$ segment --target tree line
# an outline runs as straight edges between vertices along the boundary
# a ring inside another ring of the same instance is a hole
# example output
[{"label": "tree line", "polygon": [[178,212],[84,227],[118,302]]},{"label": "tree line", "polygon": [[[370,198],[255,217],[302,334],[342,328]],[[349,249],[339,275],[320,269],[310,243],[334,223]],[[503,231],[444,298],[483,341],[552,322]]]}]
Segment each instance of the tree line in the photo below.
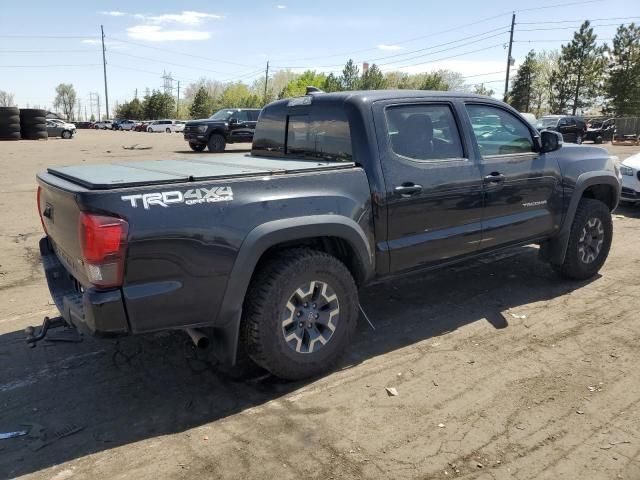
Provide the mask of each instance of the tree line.
[{"label": "tree line", "polygon": [[[599,44],[590,21],[585,21],[574,34],[572,40],[558,50],[540,51],[531,50],[523,60],[512,80],[506,100],[519,111],[533,113],[537,116],[549,113],[581,114],[590,109],[609,115],[625,116],[640,115],[640,27],[634,23],[619,26],[611,44]],[[166,118],[203,118],[222,108],[235,107],[260,108],[273,100],[304,95],[307,86],[315,86],[327,92],[355,90],[397,89],[454,90],[493,96],[495,92],[483,84],[468,84],[461,73],[449,70],[412,74],[395,71],[383,72],[375,63],[363,70],[350,58],[340,73],[326,73],[309,70],[301,74],[282,69],[269,77],[266,90],[264,77],[254,81],[251,85],[240,82],[226,83],[204,78],[189,85],[179,103],[173,95],[156,90],[150,91],[141,99],[137,98],[114,106],[114,117],[147,120]],[[78,105],[74,85],[61,83],[56,89],[54,107],[70,120],[74,120],[74,107]],[[13,95],[0,90],[0,105],[13,105]]]},{"label": "tree line", "polygon": [[596,107],[604,114],[621,116],[640,115],[640,27],[633,24],[619,26],[610,46],[606,44],[598,45],[597,38],[589,22],[585,20],[570,42],[561,46],[560,51],[540,52],[530,51],[521,65],[513,80],[507,101],[521,112],[531,112],[537,115],[546,113],[561,114],[565,113],[578,114],[589,108]]}]

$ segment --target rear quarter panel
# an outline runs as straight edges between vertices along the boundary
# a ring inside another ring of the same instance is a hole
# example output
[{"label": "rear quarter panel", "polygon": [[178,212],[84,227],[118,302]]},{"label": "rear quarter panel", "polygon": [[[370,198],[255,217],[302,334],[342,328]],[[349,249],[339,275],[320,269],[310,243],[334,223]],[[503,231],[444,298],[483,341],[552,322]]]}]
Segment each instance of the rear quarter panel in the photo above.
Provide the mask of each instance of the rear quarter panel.
[{"label": "rear quarter panel", "polygon": [[[77,196],[82,209],[115,213],[129,221],[129,244],[123,290],[131,328],[134,333],[190,326],[214,325],[226,289],[227,281],[245,237],[257,226],[273,220],[328,214],[342,215],[357,221],[373,242],[369,187],[364,171],[359,168],[345,170],[200,182],[85,193]],[[173,203],[165,207],[151,204],[147,210],[139,201],[134,208],[131,202],[120,197],[135,194],[178,191],[200,188],[232,187],[233,200],[199,204]]]}]

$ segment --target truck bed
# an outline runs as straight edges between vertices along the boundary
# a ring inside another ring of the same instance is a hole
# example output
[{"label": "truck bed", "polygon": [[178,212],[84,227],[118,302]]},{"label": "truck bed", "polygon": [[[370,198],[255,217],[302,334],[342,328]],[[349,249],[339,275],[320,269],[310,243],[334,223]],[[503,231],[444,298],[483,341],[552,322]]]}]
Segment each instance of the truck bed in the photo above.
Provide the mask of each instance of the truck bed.
[{"label": "truck bed", "polygon": [[229,153],[230,154],[200,156],[182,160],[153,160],[137,162],[127,162],[99,165],[85,165],[53,167],[47,169],[48,173],[91,190],[105,190],[132,187],[200,181],[214,180],[247,176],[266,176],[347,168],[352,168],[355,164],[351,162],[321,162],[313,160],[295,160],[253,156],[247,153]]}]

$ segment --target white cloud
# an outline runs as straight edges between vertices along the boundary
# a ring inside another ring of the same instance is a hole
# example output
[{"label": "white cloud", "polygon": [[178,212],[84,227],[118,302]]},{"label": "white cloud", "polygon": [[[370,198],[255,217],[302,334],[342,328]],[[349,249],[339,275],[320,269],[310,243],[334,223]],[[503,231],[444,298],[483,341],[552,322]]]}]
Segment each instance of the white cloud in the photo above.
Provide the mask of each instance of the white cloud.
[{"label": "white cloud", "polygon": [[186,25],[199,25],[210,19],[220,19],[225,18],[222,16],[208,13],[193,11],[183,11],[180,13],[173,14],[151,15],[135,14],[134,17],[155,24],[176,23]]},{"label": "white cloud", "polygon": [[138,25],[128,28],[127,31],[128,37],[139,40],[142,40],[154,42],[175,41],[195,41],[208,39],[212,36],[210,32],[194,30],[164,30],[161,26],[153,25]]},{"label": "white cloud", "polygon": [[404,47],[397,45],[392,45],[381,44],[377,45],[377,47],[378,49],[386,51],[396,51],[404,49]]},{"label": "white cloud", "polygon": [[288,7],[285,5],[280,4],[275,6],[277,7],[275,8],[280,9],[285,9]]},{"label": "white cloud", "polygon": [[99,14],[102,15],[108,16],[119,17],[127,15],[125,12],[117,11],[100,11]]},{"label": "white cloud", "polygon": [[[115,41],[105,40],[105,46],[106,46],[112,49],[125,49],[127,48],[125,44],[121,42],[117,41]],[[101,45],[101,42],[102,43],[100,39],[84,39],[80,42],[84,44],[95,45]]]}]

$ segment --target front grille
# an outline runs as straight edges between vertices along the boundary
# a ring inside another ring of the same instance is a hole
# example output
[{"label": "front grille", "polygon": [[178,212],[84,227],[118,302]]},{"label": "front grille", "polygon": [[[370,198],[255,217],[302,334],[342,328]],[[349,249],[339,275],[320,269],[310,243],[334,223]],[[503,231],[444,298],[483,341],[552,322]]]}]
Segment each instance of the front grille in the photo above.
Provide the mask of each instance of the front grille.
[{"label": "front grille", "polygon": [[198,126],[194,125],[186,125],[184,128],[184,133],[198,133]]}]

